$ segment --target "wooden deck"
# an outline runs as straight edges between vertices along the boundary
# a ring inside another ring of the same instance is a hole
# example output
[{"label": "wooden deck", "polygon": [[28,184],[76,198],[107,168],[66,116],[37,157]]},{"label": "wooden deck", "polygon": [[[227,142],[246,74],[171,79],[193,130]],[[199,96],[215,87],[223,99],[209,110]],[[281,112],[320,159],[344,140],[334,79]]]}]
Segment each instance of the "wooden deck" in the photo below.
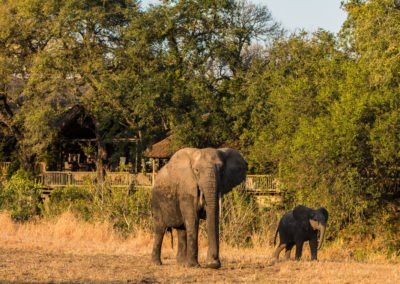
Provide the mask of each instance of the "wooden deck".
[{"label": "wooden deck", "polygon": [[278,206],[282,206],[284,200],[283,193],[278,180],[275,176],[271,175],[247,175],[246,179],[247,180],[240,185],[243,189],[252,194],[260,207],[267,208]]},{"label": "wooden deck", "polygon": [[[74,172],[62,171],[58,172],[54,171],[49,172],[44,172],[41,176],[40,180],[45,187],[52,188],[58,188],[68,186],[72,186],[81,187],[96,183],[96,172]],[[257,196],[260,195],[280,195],[281,192],[278,180],[273,175],[247,175],[246,180],[239,187],[240,189],[248,191]],[[151,188],[153,181],[153,177],[152,173],[145,173],[133,174],[126,172],[106,172],[106,183],[112,187],[128,187],[132,185]]]},{"label": "wooden deck", "polygon": [[[69,186],[84,187],[96,183],[96,172],[83,172],[61,171],[46,171],[40,175],[39,180],[45,188],[54,189]],[[269,195],[281,194],[281,190],[277,178],[272,175],[247,175],[246,180],[239,186],[242,190],[246,190],[255,195],[260,195],[271,194]],[[132,185],[151,188],[153,181],[153,173],[142,173],[134,174],[127,172],[106,172],[106,183],[112,187],[128,187]],[[11,164],[8,162],[0,162],[0,175],[6,175],[7,167]]]},{"label": "wooden deck", "polygon": [[[60,188],[68,186],[84,187],[92,184],[96,183],[96,172],[81,172],[59,171],[48,171],[41,174],[40,180],[43,186],[50,188]],[[135,185],[151,187],[152,183],[152,175],[139,173],[140,174],[133,174],[126,172],[107,172],[105,182],[112,187],[128,187],[133,184]]]},{"label": "wooden deck", "polygon": [[[272,204],[278,204],[283,202],[283,194],[278,179],[272,175],[247,175],[246,180],[238,186],[242,190],[247,191],[253,195],[261,206],[266,207],[270,206]],[[52,190],[69,186],[82,187],[95,184],[96,182],[96,172],[83,172],[61,171],[46,171],[40,175],[39,180],[43,187],[43,193],[48,196]],[[127,188],[133,186],[137,188],[151,189],[154,175],[151,173],[142,173],[134,174],[127,172],[107,172],[105,183],[109,186],[116,188],[126,187]],[[1,162],[0,165],[0,175],[4,176],[10,163]]]},{"label": "wooden deck", "polygon": [[239,186],[255,195],[276,194],[280,194],[281,192],[280,185],[277,178],[275,176],[271,175],[247,175],[245,182]]}]

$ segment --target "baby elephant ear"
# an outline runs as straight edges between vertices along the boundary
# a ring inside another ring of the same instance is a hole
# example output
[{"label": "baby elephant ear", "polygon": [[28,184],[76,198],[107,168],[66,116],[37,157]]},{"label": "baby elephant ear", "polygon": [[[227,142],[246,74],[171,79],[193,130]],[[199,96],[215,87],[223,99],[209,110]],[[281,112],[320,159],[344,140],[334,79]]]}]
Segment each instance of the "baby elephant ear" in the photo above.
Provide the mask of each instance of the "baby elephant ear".
[{"label": "baby elephant ear", "polygon": [[308,220],[311,218],[313,210],[307,207],[302,205],[299,205],[295,207],[293,211],[293,215],[296,221],[301,222],[308,223]]},{"label": "baby elephant ear", "polygon": [[317,211],[321,212],[325,219],[325,221],[328,221],[328,216],[329,216],[328,212],[325,208],[321,207],[322,208],[317,209]]}]

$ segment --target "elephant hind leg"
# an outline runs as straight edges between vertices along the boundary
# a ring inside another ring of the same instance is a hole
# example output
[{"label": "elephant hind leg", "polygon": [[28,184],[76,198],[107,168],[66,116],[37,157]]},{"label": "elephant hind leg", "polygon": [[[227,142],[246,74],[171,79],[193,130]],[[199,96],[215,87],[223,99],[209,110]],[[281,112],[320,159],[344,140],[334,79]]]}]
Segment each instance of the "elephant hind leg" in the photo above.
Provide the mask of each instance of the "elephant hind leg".
[{"label": "elephant hind leg", "polygon": [[178,236],[178,243],[177,258],[176,256],[178,264],[185,264],[187,260],[187,237],[186,230],[184,229],[179,229],[177,230]]},{"label": "elephant hind leg", "polygon": [[161,251],[162,243],[165,231],[165,228],[161,227],[156,227],[154,230],[154,241],[152,253],[152,262],[157,265],[161,265],[162,264],[161,259]]},{"label": "elephant hind leg", "polygon": [[287,244],[285,251],[285,260],[289,260],[290,259],[291,251],[294,245],[295,244]]},{"label": "elephant hind leg", "polygon": [[282,250],[286,247],[286,244],[280,244],[276,249],[274,252],[273,257],[276,261],[277,260],[279,259],[279,255]]}]

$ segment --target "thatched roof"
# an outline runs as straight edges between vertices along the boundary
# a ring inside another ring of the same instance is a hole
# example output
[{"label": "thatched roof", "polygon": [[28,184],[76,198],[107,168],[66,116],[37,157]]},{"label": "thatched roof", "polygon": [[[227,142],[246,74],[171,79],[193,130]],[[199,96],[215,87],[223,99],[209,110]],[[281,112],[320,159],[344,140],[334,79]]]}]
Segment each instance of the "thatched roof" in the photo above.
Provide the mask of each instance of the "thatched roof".
[{"label": "thatched roof", "polygon": [[[172,135],[148,147],[144,152],[144,156],[148,158],[168,159],[169,158],[180,148],[176,147],[177,146],[173,144],[173,135]],[[230,140],[226,141],[217,148],[229,148],[240,149],[240,145],[238,141],[234,141]]]},{"label": "thatched roof", "polygon": [[172,141],[172,136],[168,136],[168,137],[148,147],[144,152],[144,156],[148,158],[154,158],[165,159],[169,158],[174,154],[177,149],[173,144]]},{"label": "thatched roof", "polygon": [[80,116],[84,114],[84,110],[82,106],[78,105],[75,105],[67,110],[55,121],[54,125],[56,128],[63,129],[66,127],[70,124]]}]

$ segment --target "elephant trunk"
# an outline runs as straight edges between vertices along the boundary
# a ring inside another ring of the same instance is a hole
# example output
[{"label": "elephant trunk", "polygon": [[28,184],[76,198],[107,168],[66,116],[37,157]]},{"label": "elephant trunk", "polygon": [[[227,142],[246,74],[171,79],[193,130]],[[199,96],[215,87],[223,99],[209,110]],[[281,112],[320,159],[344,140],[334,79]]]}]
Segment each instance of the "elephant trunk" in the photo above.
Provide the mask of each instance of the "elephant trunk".
[{"label": "elephant trunk", "polygon": [[325,236],[326,226],[322,224],[321,224],[319,229],[320,231],[319,245],[318,249],[320,249],[321,248],[324,241]]},{"label": "elephant trunk", "polygon": [[217,182],[214,176],[209,183],[205,190],[206,211],[207,221],[206,219],[207,225],[208,243],[207,268],[220,268],[221,264],[219,258],[219,206],[218,197]]}]

